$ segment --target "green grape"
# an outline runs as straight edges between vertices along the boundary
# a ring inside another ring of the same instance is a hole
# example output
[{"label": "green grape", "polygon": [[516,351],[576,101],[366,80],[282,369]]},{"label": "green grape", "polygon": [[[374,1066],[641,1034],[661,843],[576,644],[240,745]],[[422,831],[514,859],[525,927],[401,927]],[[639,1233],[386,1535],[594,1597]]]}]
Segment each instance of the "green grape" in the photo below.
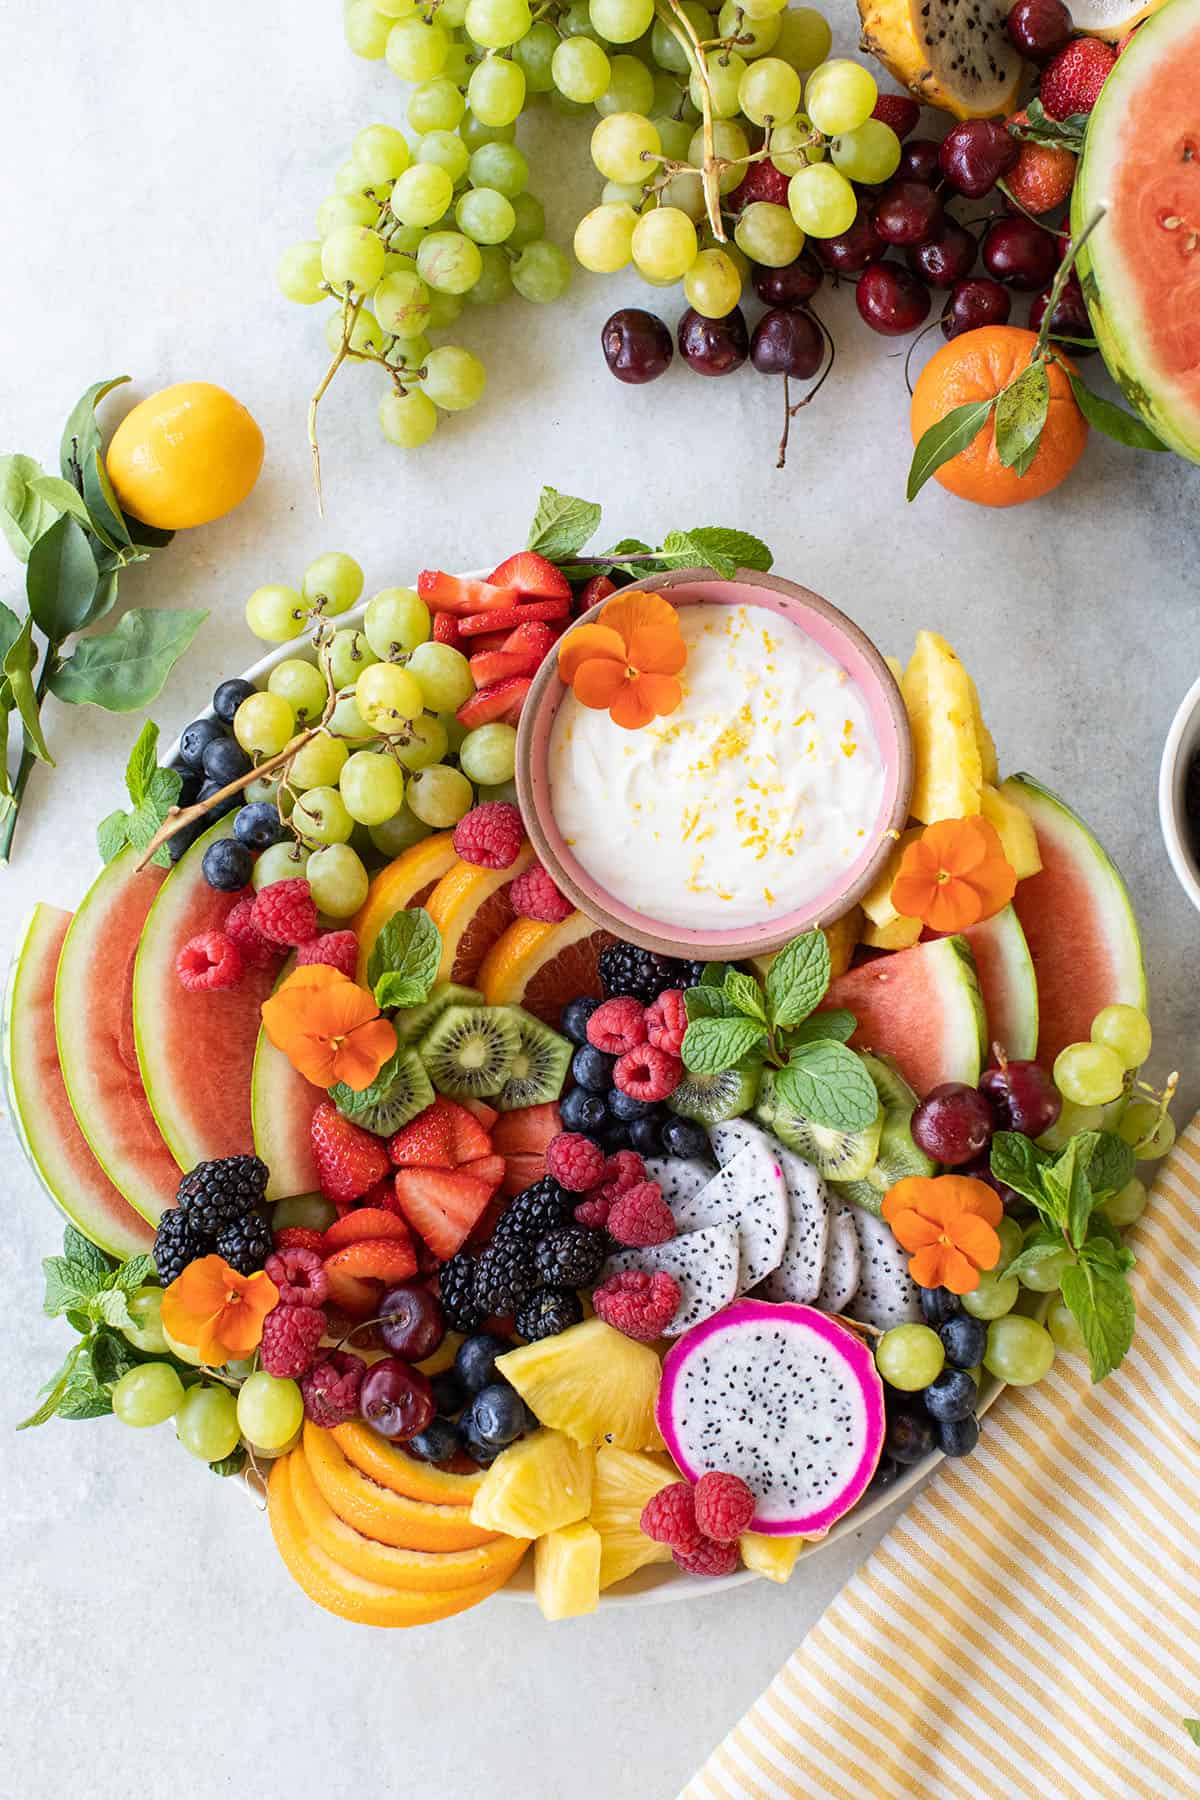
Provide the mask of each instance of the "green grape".
[{"label": "green grape", "polygon": [[367,741],[376,735],[363,718],[352,693],[339,699],[327,724],[326,731],[341,741]]},{"label": "green grape", "polygon": [[735,230],[735,242],[753,262],[770,267],[782,267],[794,261],[804,247],[804,235],[787,207],[767,202],[753,202],[741,210]]},{"label": "green grape", "polygon": [[698,173],[689,171],[672,176],[661,189],[658,197],[660,207],[677,209],[685,213],[697,225],[705,218],[706,206],[701,178]]},{"label": "green grape", "polygon": [[1054,1151],[1061,1151],[1072,1137],[1083,1131],[1090,1131],[1102,1128],[1104,1121],[1103,1109],[1099,1107],[1081,1107],[1069,1101],[1064,1101],[1057,1121],[1037,1141],[1040,1147]]},{"label": "green grape", "polygon": [[995,1268],[991,1273],[999,1278],[1023,1247],[1024,1236],[1018,1222],[1007,1215],[1002,1217],[995,1229],[1000,1240],[1000,1256]]},{"label": "green grape", "polygon": [[368,191],[372,185],[361,166],[352,158],[338,166],[334,174],[334,188],[336,193],[372,197]]},{"label": "green grape", "polygon": [[[1020,1272],[1017,1277],[1021,1286],[1032,1292],[1045,1294],[1057,1291],[1060,1286],[1064,1271],[1075,1263],[1074,1253],[1064,1245],[1062,1249],[1040,1259]],[[1031,1233],[1038,1228],[1030,1227]]]},{"label": "green grape", "polygon": [[977,1287],[960,1297],[964,1310],[973,1317],[983,1320],[995,1320],[1009,1313],[1019,1297],[1020,1287],[1018,1279],[1006,1275],[998,1276],[993,1272],[983,1271],[980,1275]]},{"label": "green grape", "polygon": [[393,756],[404,769],[412,772],[443,760],[447,754],[449,743],[447,731],[440,718],[426,712],[412,722],[405,733],[391,740]]},{"label": "green grape", "polygon": [[257,588],[248,599],[245,610],[246,622],[252,633],[265,642],[282,643],[298,637],[305,629],[308,622],[308,611],[300,594],[295,588],[279,585],[268,585]]},{"label": "green grape", "polygon": [[432,828],[416,817],[407,806],[402,806],[390,820],[379,826],[371,828],[369,834],[373,845],[382,854],[391,858],[397,857],[417,842],[428,836]]},{"label": "green grape", "polygon": [[199,1367],[203,1366],[201,1358],[194,1346],[186,1345],[172,1337],[170,1333],[163,1326],[163,1335],[166,1341],[167,1349],[180,1361],[192,1367]]},{"label": "green grape", "polygon": [[369,0],[352,0],[345,12],[343,23],[346,42],[353,53],[363,58],[375,60],[383,58],[392,21],[380,13]]},{"label": "green grape", "polygon": [[420,691],[423,705],[436,713],[455,711],[475,690],[467,657],[452,646],[429,641],[417,647],[409,658],[408,672]]},{"label": "green grape", "polygon": [[1147,1201],[1147,1191],[1144,1183],[1138,1177],[1133,1177],[1119,1191],[1101,1202],[1097,1210],[1103,1214],[1119,1229],[1123,1230],[1134,1224],[1144,1211]]},{"label": "green grape", "polygon": [[666,115],[658,114],[652,118],[651,122],[658,133],[662,155],[674,161],[687,161],[689,148],[693,133],[691,125],[685,121]]},{"label": "green grape", "polygon": [[478,244],[500,244],[509,236],[516,221],[514,210],[510,201],[496,190],[485,187],[469,188],[460,197],[456,206],[455,217],[461,231]]},{"label": "green grape", "polygon": [[513,144],[489,144],[480,147],[469,158],[469,179],[472,187],[493,189],[512,201],[523,193],[527,185],[529,170],[528,162],[522,151]]},{"label": "green grape", "polygon": [[584,268],[595,273],[612,273],[624,267],[630,261],[632,236],[638,218],[631,205],[625,204],[602,205],[585,214],[576,228],[573,247],[577,259]]},{"label": "green grape", "polygon": [[1059,1297],[1052,1301],[1047,1311],[1045,1322],[1046,1328],[1057,1349],[1081,1357],[1087,1355],[1086,1343],[1079,1325],[1065,1302]]},{"label": "green grape", "polygon": [[875,1359],[880,1374],[889,1386],[904,1392],[917,1392],[928,1386],[942,1371],[945,1361],[945,1351],[937,1332],[925,1324],[903,1324],[887,1330],[875,1345]]},{"label": "green grape", "polygon": [[318,236],[323,240],[337,231],[347,227],[374,227],[379,217],[379,205],[361,193],[334,193],[323,200],[318,208],[315,220]]},{"label": "green grape", "polygon": [[256,892],[276,881],[301,877],[305,874],[310,853],[306,848],[286,838],[262,852],[256,860],[250,884]]},{"label": "green grape", "polygon": [[294,789],[301,791],[329,786],[337,782],[348,753],[344,741],[327,730],[322,730],[299,749],[291,759],[288,771],[289,782]]},{"label": "green grape", "polygon": [[840,235],[852,224],[857,212],[857,199],[852,185],[842,174],[827,163],[815,163],[807,166],[790,179],[788,193],[788,205],[795,222],[809,235],[820,238],[828,238]]},{"label": "green grape", "polygon": [[791,176],[797,174],[809,164],[825,160],[826,144],[805,114],[799,112],[793,120],[773,129],[771,135],[771,162],[781,172]]},{"label": "green grape", "polygon": [[362,670],[379,660],[364,633],[358,629],[344,629],[335,634],[329,646],[330,671],[335,688],[341,690],[353,686]]},{"label": "green grape", "polygon": [[420,371],[432,346],[429,337],[422,333],[410,338],[397,338],[392,340],[386,359],[389,366],[402,374],[413,374]]},{"label": "green grape", "polygon": [[265,802],[275,805],[283,817],[287,817],[291,807],[291,798],[279,785],[278,775],[256,776],[248,783],[244,791],[244,803]]},{"label": "green grape", "polygon": [[138,1428],[150,1427],[161,1423],[175,1414],[182,1404],[185,1390],[177,1372],[169,1363],[152,1362],[134,1365],[114,1385],[111,1392],[112,1412],[123,1424]]},{"label": "green grape", "polygon": [[662,68],[655,68],[652,72],[654,87],[654,97],[651,113],[657,120],[661,115],[685,123],[685,108],[690,105],[685,88],[674,73]]},{"label": "green grape", "polygon": [[386,755],[364,750],[352,754],[343,766],[339,779],[339,790],[350,817],[357,823],[369,826],[380,824],[393,815],[402,802],[404,793],[404,777],[396,762]]},{"label": "green grape", "polygon": [[373,230],[364,225],[343,225],[331,232],[324,240],[321,251],[321,264],[323,276],[336,293],[367,294],[377,285],[382,274],[385,251],[383,243]]},{"label": "green grape", "polygon": [[408,125],[416,134],[423,135],[435,130],[453,131],[457,128],[466,109],[466,99],[454,82],[444,74],[414,88],[409,96],[406,116]]},{"label": "green grape", "polygon": [[517,733],[510,724],[492,723],[468,732],[459,750],[459,763],[465,774],[474,782],[489,785],[496,785],[512,780],[515,768]]},{"label": "green grape", "polygon": [[437,407],[447,411],[466,410],[477,403],[483,394],[486,383],[486,371],[482,362],[470,352],[458,346],[446,345],[432,350],[424,360],[424,391]]},{"label": "green grape", "polygon": [[764,126],[769,122],[788,122],[797,112],[801,95],[800,78],[789,65],[776,58],[767,57],[748,68],[739,85],[739,99],[742,112],[756,124]]},{"label": "green grape", "polygon": [[238,707],[233,724],[235,739],[249,755],[272,755],[283,749],[294,733],[295,723],[292,707],[279,694],[259,692],[249,696]]},{"label": "green grape", "polygon": [[393,187],[390,199],[390,209],[403,225],[428,227],[436,223],[452,203],[454,190],[453,180],[445,170],[433,164],[418,163],[412,166],[399,177]]},{"label": "green grape", "polygon": [[[526,82],[523,69],[516,62],[492,56],[475,67],[468,83],[467,96],[472,112],[484,126],[501,127],[513,124],[524,107],[526,92]],[[468,143],[469,150],[478,146]]]},{"label": "green grape", "polygon": [[601,203],[605,205],[627,205],[637,210],[645,199],[645,186],[641,183],[624,184],[609,181],[605,183],[601,191]]},{"label": "green grape", "polygon": [[362,569],[355,559],[345,553],[333,552],[316,557],[307,567],[302,580],[301,593],[311,612],[323,616],[335,616],[344,612],[356,603],[362,592],[364,578]]},{"label": "green grape", "polygon": [[513,59],[522,69],[526,77],[528,94],[546,94],[553,90],[552,59],[559,40],[558,34],[547,20],[538,20],[526,35],[513,45],[511,54]]},{"label": "green grape", "polygon": [[1156,1160],[1167,1154],[1175,1141],[1176,1129],[1169,1113],[1160,1114],[1159,1106],[1144,1100],[1132,1100],[1126,1108],[1117,1126],[1118,1134],[1133,1147],[1138,1158],[1144,1160]]},{"label": "green grape", "polygon": [[699,250],[694,222],[681,209],[661,207],[640,217],[633,232],[632,243],[633,261],[641,273],[654,280],[675,281],[682,277],[694,261]]},{"label": "green grape", "polygon": [[654,0],[589,0],[588,11],[591,23],[602,38],[614,43],[632,43],[643,36],[651,28],[655,15]]},{"label": "green grape", "polygon": [[510,263],[506,248],[498,246],[482,246],[480,251],[482,268],[479,279],[468,292],[467,299],[471,305],[494,305],[506,299],[513,291],[513,286]]},{"label": "green grape", "polygon": [[298,723],[307,723],[320,716],[327,697],[325,681],[319,669],[313,663],[297,658],[289,658],[275,666],[268,679],[268,693],[282,697]]},{"label": "green grape", "polygon": [[452,38],[445,63],[438,79],[450,80],[459,90],[464,90],[477,59],[476,53],[469,44]]},{"label": "green grape", "polygon": [[896,172],[901,156],[901,143],[895,132],[881,120],[868,118],[854,131],[842,134],[831,141],[830,152],[834,165],[852,181],[869,184],[878,184],[887,180]]},{"label": "green grape", "polygon": [[783,12],[788,0],[742,0],[741,10],[745,13],[747,18],[758,20],[774,16]]},{"label": "green grape", "polygon": [[434,130],[425,134],[419,141],[417,148],[417,162],[442,168],[456,185],[466,173],[471,156],[461,138],[453,130]]},{"label": "green grape", "polygon": [[571,265],[564,252],[549,240],[534,241],[524,246],[512,269],[513,285],[525,300],[538,304],[551,302],[561,297],[568,289],[571,277]]},{"label": "green grape", "polygon": [[[713,148],[716,156],[732,166],[722,170],[718,178],[719,191],[723,195],[731,193],[745,177],[744,159],[750,154],[749,141],[742,127],[733,121],[721,120],[713,124]],[[704,157],[704,135],[702,129],[696,129],[690,140],[686,160],[698,169],[702,165]]]},{"label": "green grape", "polygon": [[272,1229],[276,1232],[286,1229],[306,1229],[324,1232],[337,1218],[337,1208],[319,1192],[303,1195],[291,1196],[278,1201],[272,1209],[271,1220]]},{"label": "green grape", "polygon": [[230,1455],[237,1446],[240,1436],[234,1395],[226,1388],[218,1386],[195,1386],[187,1391],[175,1414],[177,1437],[184,1449],[197,1458],[209,1463],[221,1460]]},{"label": "green grape", "polygon": [[722,318],[732,311],[739,301],[742,290],[742,277],[733,261],[721,248],[702,249],[683,278],[683,290],[689,306],[706,318]]},{"label": "green grape", "polygon": [[374,188],[388,185],[410,165],[411,155],[408,144],[402,132],[393,126],[382,124],[374,124],[359,130],[352,142],[352,158]]},{"label": "green grape", "polygon": [[[371,729],[383,735],[396,731],[417,717],[425,704],[421,689],[412,673],[392,663],[381,662],[365,669],[356,680],[354,696],[363,719]],[[414,658],[433,646],[420,646],[413,653]]]},{"label": "green grape", "polygon": [[611,64],[605,51],[588,36],[566,37],[557,47],[552,58],[552,71],[555,87],[565,97],[580,104],[590,104],[602,95],[608,87],[611,76]]},{"label": "green grape", "polygon": [[345,843],[351,833],[353,822],[336,788],[328,785],[319,785],[307,789],[297,802],[290,823],[307,845],[315,846]]},{"label": "green grape", "polygon": [[412,390],[403,394],[390,389],[381,396],[379,404],[379,420],[381,431],[386,439],[400,448],[411,449],[420,447],[432,437],[438,426],[437,408],[419,390]]},{"label": "green grape", "polygon": [[657,130],[649,119],[633,113],[619,112],[600,119],[592,133],[590,149],[593,163],[599,172],[608,179],[631,183],[649,178],[655,173],[655,160],[661,147]]},{"label": "green grape", "polygon": [[467,236],[459,231],[439,230],[429,234],[423,242],[417,255],[417,268],[423,280],[435,291],[457,295],[465,294],[478,281],[482,268],[478,246]]},{"label": "green grape", "polygon": [[[664,70],[680,76],[690,76],[692,66],[689,54],[664,20],[656,17],[651,34],[651,54],[655,62]],[[703,42],[713,36],[712,21],[706,9],[695,0],[683,0],[682,12],[692,26],[698,39]],[[680,26],[681,36],[687,37]]]},{"label": "green grape", "polygon": [[989,1327],[983,1361],[986,1369],[999,1380],[1019,1386],[1031,1385],[1043,1378],[1053,1364],[1055,1353],[1054,1341],[1046,1329],[1034,1320],[1022,1315],[1011,1314],[993,1320]]},{"label": "green grape", "polygon": [[[751,274],[750,260],[735,242],[729,241],[719,246],[733,264],[741,279],[744,287]],[[701,248],[709,249],[718,247],[710,232],[706,232]]]},{"label": "green grape", "polygon": [[1149,1020],[1141,1009],[1127,1004],[1111,1004],[1101,1009],[1092,1022],[1090,1034],[1092,1042],[1109,1047],[1120,1059],[1125,1069],[1136,1069],[1149,1058],[1152,1045],[1152,1032]]},{"label": "green grape", "polygon": [[384,276],[372,297],[376,315],[384,331],[395,337],[407,339],[422,335],[429,321],[429,290],[410,265],[407,270],[400,270]]},{"label": "green grape", "polygon": [[276,272],[277,285],[286,299],[298,304],[311,305],[325,298],[327,292],[321,267],[321,245],[319,241],[310,241],[291,246],[283,252],[278,262]]},{"label": "green grape", "polygon": [[[354,316],[348,340],[350,349],[362,353],[382,351],[383,335],[376,319],[370,311],[363,307]],[[344,324],[342,311],[340,307],[328,315],[325,322],[325,333],[326,341],[331,352],[336,352],[341,349],[344,337]]]},{"label": "green grape", "polygon": [[442,330],[455,322],[462,312],[462,297],[431,289],[429,300],[430,307],[429,326],[430,331]]},{"label": "green grape", "polygon": [[461,771],[444,764],[436,764],[412,774],[407,784],[406,801],[411,812],[420,820],[436,829],[446,829],[456,824],[473,805],[474,797],[470,781]]},{"label": "green grape", "polygon": [[[740,110],[739,92],[741,80],[748,66],[744,58],[734,51],[711,50],[704,53],[712,111],[715,118],[733,118]],[[703,112],[703,87],[698,71],[690,76],[689,93],[694,105]]]},{"label": "green grape", "polygon": [[135,1348],[150,1354],[160,1354],[166,1352],[167,1346],[161,1322],[162,1288],[147,1284],[138,1288],[128,1301],[128,1309],[132,1323],[122,1328],[122,1333]]},{"label": "green grape", "polygon": [[412,17],[418,10],[418,0],[373,0],[376,10],[387,15],[393,22],[398,19]]},{"label": "green grape", "polygon": [[394,25],[388,37],[385,54],[389,67],[396,76],[405,82],[424,82],[440,74],[446,62],[450,41],[446,32],[439,25],[427,23],[424,18],[418,16],[402,20]]},{"label": "green grape", "polygon": [[877,83],[865,67],[848,59],[834,58],[821,64],[810,76],[805,89],[805,109],[818,129],[828,136],[854,131],[870,116],[878,95]]},{"label": "green grape", "polygon": [[467,32],[474,42],[486,48],[496,50],[514,44],[528,33],[533,22],[528,0],[469,0],[464,21]]},{"label": "green grape", "polygon": [[1120,1057],[1105,1045],[1092,1043],[1069,1044],[1058,1055],[1053,1066],[1053,1080],[1064,1098],[1082,1106],[1103,1106],[1117,1098],[1124,1086],[1124,1068]]},{"label": "green grape", "polygon": [[468,733],[468,728],[461,723],[454,711],[445,711],[438,714],[438,721],[446,732],[447,738],[448,754],[455,757],[458,753]]},{"label": "green grape", "polygon": [[[716,36],[734,41],[738,52],[748,61],[762,57],[772,50],[780,34],[781,22],[777,15],[771,15],[755,20],[746,13],[737,0],[725,0],[718,14]],[[715,35],[710,31],[707,36]]]},{"label": "green grape", "polygon": [[340,841],[315,850],[310,858],[306,872],[313,900],[320,912],[331,919],[345,919],[353,916],[365,902],[370,881],[360,857],[347,841]]},{"label": "green grape", "polygon": [[603,116],[621,112],[648,115],[654,106],[654,81],[651,72],[636,55],[621,53],[610,58],[611,74],[608,88],[594,103],[596,110]]},{"label": "green grape", "polygon": [[442,0],[437,9],[439,21],[444,27],[458,28],[464,26],[469,0]]},{"label": "green grape", "polygon": [[265,1451],[280,1451],[295,1437],[303,1421],[304,1411],[300,1387],[294,1380],[275,1377],[260,1369],[247,1377],[237,1396],[236,1415],[240,1433],[248,1442]]},{"label": "green grape", "polygon": [[476,785],[476,803],[492,802],[519,805],[519,799],[515,782],[510,780],[494,786]]},{"label": "green grape", "polygon": [[601,40],[601,34],[591,20],[589,0],[570,0],[570,3],[558,19],[558,26],[561,37],[584,36],[599,44]]},{"label": "green grape", "polygon": [[469,110],[461,121],[460,134],[472,153],[484,144],[496,142],[512,142],[515,135],[515,125],[511,122],[502,126],[486,124]]},{"label": "green grape", "polygon": [[399,587],[383,589],[371,599],[365,610],[363,628],[369,645],[378,658],[394,661],[401,653],[409,652],[428,639],[431,633],[431,619],[428,607],[413,589]]}]

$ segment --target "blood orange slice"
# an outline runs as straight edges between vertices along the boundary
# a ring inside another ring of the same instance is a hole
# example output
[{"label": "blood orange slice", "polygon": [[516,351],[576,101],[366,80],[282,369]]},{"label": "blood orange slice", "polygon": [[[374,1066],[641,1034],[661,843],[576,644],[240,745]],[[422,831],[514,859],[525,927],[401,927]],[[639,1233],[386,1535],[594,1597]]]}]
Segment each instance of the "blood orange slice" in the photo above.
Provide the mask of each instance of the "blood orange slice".
[{"label": "blood orange slice", "polygon": [[442,832],[423,839],[393,861],[372,880],[365,903],[353,920],[352,926],[359,938],[358,979],[364,981],[368,958],[381,929],[396,912],[423,904],[436,884],[458,861],[453,845],[453,832]]},{"label": "blood orange slice", "polygon": [[578,910],[559,923],[550,924],[524,919],[516,920],[492,946],[478,971],[477,982],[489,1004],[518,1004],[557,1029],[562,1008],[571,999],[580,995],[601,997],[597,966],[600,953],[615,939]]},{"label": "blood orange slice", "polygon": [[511,882],[534,862],[533,848],[525,844],[513,865],[501,870],[486,869],[460,861],[445,874],[427,897],[426,909],[441,933],[443,950],[437,981],[472,985],[484,958],[515,918],[509,895]]}]

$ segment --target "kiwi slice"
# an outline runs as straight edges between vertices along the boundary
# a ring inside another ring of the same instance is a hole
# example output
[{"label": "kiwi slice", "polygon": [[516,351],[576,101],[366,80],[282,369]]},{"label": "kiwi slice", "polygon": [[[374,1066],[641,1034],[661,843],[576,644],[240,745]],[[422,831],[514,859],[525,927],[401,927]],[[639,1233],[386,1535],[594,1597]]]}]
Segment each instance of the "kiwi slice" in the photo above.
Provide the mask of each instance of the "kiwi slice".
[{"label": "kiwi slice", "polygon": [[430,998],[419,1006],[399,1010],[393,1015],[392,1022],[396,1030],[398,1041],[403,1044],[415,1044],[429,1029],[445,1010],[454,1005],[469,1006],[484,1006],[484,997],[478,990],[453,983],[444,983],[436,987]]},{"label": "kiwi slice", "polygon": [[454,1004],[444,1009],[417,1045],[418,1054],[437,1092],[450,1097],[479,1098],[496,1094],[508,1078],[520,1046],[520,1032],[508,1009]]},{"label": "kiwi slice", "polygon": [[751,1068],[734,1068],[715,1074],[685,1073],[683,1080],[666,1101],[669,1109],[679,1115],[707,1125],[717,1124],[745,1113],[753,1106],[758,1093],[762,1069],[757,1065]]},{"label": "kiwi slice", "polygon": [[879,1216],[883,1200],[891,1186],[904,1177],[933,1175],[937,1166],[912,1140],[911,1119],[918,1100],[915,1092],[891,1064],[872,1054],[860,1053],[879,1095],[883,1110],[882,1125],[875,1163],[864,1178],[857,1180],[835,1180],[832,1184],[842,1197]]},{"label": "kiwi slice", "polygon": [[365,1129],[381,1136],[390,1136],[433,1102],[435,1095],[428,1073],[414,1050],[400,1048],[368,1088],[358,1092],[341,1083],[330,1090],[330,1096],[343,1116]]},{"label": "kiwi slice", "polygon": [[883,1107],[872,1125],[857,1131],[847,1131],[821,1125],[781,1103],[771,1071],[766,1071],[763,1076],[755,1117],[786,1145],[815,1167],[819,1174],[835,1183],[863,1180],[875,1163],[882,1130]]},{"label": "kiwi slice", "polygon": [[519,1040],[519,1046],[504,1084],[492,1098],[496,1107],[502,1111],[515,1110],[556,1100],[561,1092],[575,1047],[564,1037],[520,1007],[506,1006],[495,1009],[508,1017],[515,1025]]}]

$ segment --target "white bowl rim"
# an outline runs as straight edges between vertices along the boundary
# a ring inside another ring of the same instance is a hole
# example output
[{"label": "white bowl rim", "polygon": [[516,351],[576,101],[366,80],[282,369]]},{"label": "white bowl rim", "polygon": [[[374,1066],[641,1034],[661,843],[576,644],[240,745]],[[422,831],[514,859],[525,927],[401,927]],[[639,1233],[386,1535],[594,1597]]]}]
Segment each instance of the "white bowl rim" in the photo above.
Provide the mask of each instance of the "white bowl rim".
[{"label": "white bowl rim", "polygon": [[[1183,759],[1185,740],[1193,727],[1200,734],[1200,676],[1191,685],[1177,707],[1164,744],[1159,770],[1158,801],[1160,828],[1171,865],[1180,884],[1194,908],[1200,912],[1200,870],[1188,844],[1183,813],[1183,794],[1187,771]],[[1200,744],[1194,743],[1188,746],[1189,754],[1200,748]]]}]

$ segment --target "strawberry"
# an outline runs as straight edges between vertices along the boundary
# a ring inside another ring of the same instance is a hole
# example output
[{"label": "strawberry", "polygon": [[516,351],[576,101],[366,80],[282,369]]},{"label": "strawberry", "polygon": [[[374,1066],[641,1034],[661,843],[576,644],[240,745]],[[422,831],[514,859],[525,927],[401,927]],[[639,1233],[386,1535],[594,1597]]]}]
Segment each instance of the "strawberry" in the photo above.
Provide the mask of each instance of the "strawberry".
[{"label": "strawberry", "polygon": [[506,638],[503,647],[506,653],[524,657],[527,661],[526,673],[533,673],[551,647],[557,634],[551,626],[540,620],[524,620]]},{"label": "strawberry", "polygon": [[433,614],[432,641],[459,647],[461,641],[456,615],[446,611],[438,611]]},{"label": "strawberry", "polygon": [[[1040,145],[1022,140],[1017,161],[1005,179],[1008,190],[1014,200],[1028,212],[1035,214],[1049,212],[1064,202],[1071,193],[1075,177],[1077,160],[1073,152],[1057,147]],[[1026,111],[1014,113],[1007,122],[1009,126],[1025,126],[1028,121]]]},{"label": "strawberry", "polygon": [[443,609],[454,614],[481,613],[489,609],[511,609],[519,599],[519,590],[514,586],[504,587],[477,580],[457,577],[442,571],[424,570],[418,574],[417,591],[430,607]]},{"label": "strawberry", "polygon": [[486,1132],[490,1132],[500,1116],[497,1110],[482,1100],[466,1097],[456,1104],[471,1114],[483,1127]]},{"label": "strawberry", "polygon": [[601,602],[616,592],[616,585],[607,575],[596,575],[589,579],[582,589],[578,601],[578,610],[582,612]]},{"label": "strawberry", "polygon": [[479,1158],[464,1162],[461,1166],[462,1173],[486,1184],[493,1192],[503,1181],[506,1171],[505,1159],[498,1155],[486,1155]]},{"label": "strawberry", "polygon": [[323,1100],[314,1111],[311,1124],[312,1149],[322,1193],[336,1203],[354,1201],[388,1173],[389,1164],[384,1145],[379,1138],[344,1119],[331,1102]]},{"label": "strawberry", "polygon": [[[505,630],[496,630],[480,634],[472,638],[469,647],[472,653],[501,651],[505,648],[511,633]],[[461,637],[459,637],[459,647],[461,647]]]},{"label": "strawberry", "polygon": [[1061,120],[1077,114],[1089,114],[1095,105],[1104,82],[1115,63],[1117,54],[1112,45],[1094,37],[1077,37],[1068,42],[1047,66],[1041,77],[1039,96],[1044,111],[1050,118]]},{"label": "strawberry", "polygon": [[459,1249],[488,1203],[493,1190],[487,1183],[460,1170],[435,1170],[404,1168],[396,1176],[397,1198],[406,1219],[440,1258],[447,1259]]},{"label": "strawberry", "polygon": [[571,607],[568,600],[552,599],[541,601],[523,602],[517,605],[466,615],[461,618],[460,629],[464,638],[471,638],[483,633],[519,625],[524,622],[555,620],[567,616]]},{"label": "strawberry", "polygon": [[909,95],[885,93],[878,95],[871,116],[889,126],[900,139],[904,139],[915,128],[920,116],[920,104]]},{"label": "strawberry", "polygon": [[786,205],[790,178],[775,167],[768,158],[748,165],[742,181],[727,197],[725,204],[729,210],[739,213],[748,205],[757,202]]},{"label": "strawberry", "polygon": [[449,1114],[441,1101],[435,1101],[390,1138],[387,1149],[392,1164],[398,1167],[410,1166],[452,1168],[459,1159],[454,1155],[452,1124]]},{"label": "strawberry", "polygon": [[514,554],[501,563],[488,578],[490,583],[501,586],[515,586],[523,596],[538,599],[571,599],[570,585],[560,571],[549,561],[535,552],[526,550]]},{"label": "strawberry", "polygon": [[461,724],[472,730],[484,724],[499,721],[515,725],[518,721],[523,704],[532,684],[532,678],[512,676],[479,690],[458,709],[456,716]]},{"label": "strawberry", "polygon": [[502,1186],[503,1195],[510,1198],[523,1191],[541,1179],[546,1174],[544,1153],[535,1153],[518,1152],[505,1154],[505,1174]]},{"label": "strawberry", "polygon": [[491,1155],[492,1145],[489,1129],[480,1118],[465,1106],[449,1100],[442,1100],[437,1103],[446,1109],[452,1137],[452,1147],[455,1165],[468,1164]]},{"label": "strawberry", "polygon": [[349,1245],[364,1239],[392,1239],[411,1246],[410,1233],[402,1218],[393,1211],[367,1206],[351,1210],[326,1229],[323,1240],[324,1255],[328,1256]]},{"label": "strawberry", "polygon": [[530,673],[528,658],[499,649],[475,654],[470,657],[470,671],[478,689],[505,679]]},{"label": "strawberry", "polygon": [[502,1154],[519,1153],[543,1154],[547,1146],[563,1130],[560,1112],[556,1103],[551,1102],[520,1109],[503,1114],[496,1123],[492,1139],[494,1149]]},{"label": "strawberry", "polygon": [[330,1301],[353,1318],[363,1319],[371,1316],[380,1294],[380,1286],[389,1287],[416,1274],[418,1267],[417,1256],[411,1240],[403,1242],[394,1238],[362,1239],[337,1251],[325,1260],[323,1267],[328,1280]]}]

